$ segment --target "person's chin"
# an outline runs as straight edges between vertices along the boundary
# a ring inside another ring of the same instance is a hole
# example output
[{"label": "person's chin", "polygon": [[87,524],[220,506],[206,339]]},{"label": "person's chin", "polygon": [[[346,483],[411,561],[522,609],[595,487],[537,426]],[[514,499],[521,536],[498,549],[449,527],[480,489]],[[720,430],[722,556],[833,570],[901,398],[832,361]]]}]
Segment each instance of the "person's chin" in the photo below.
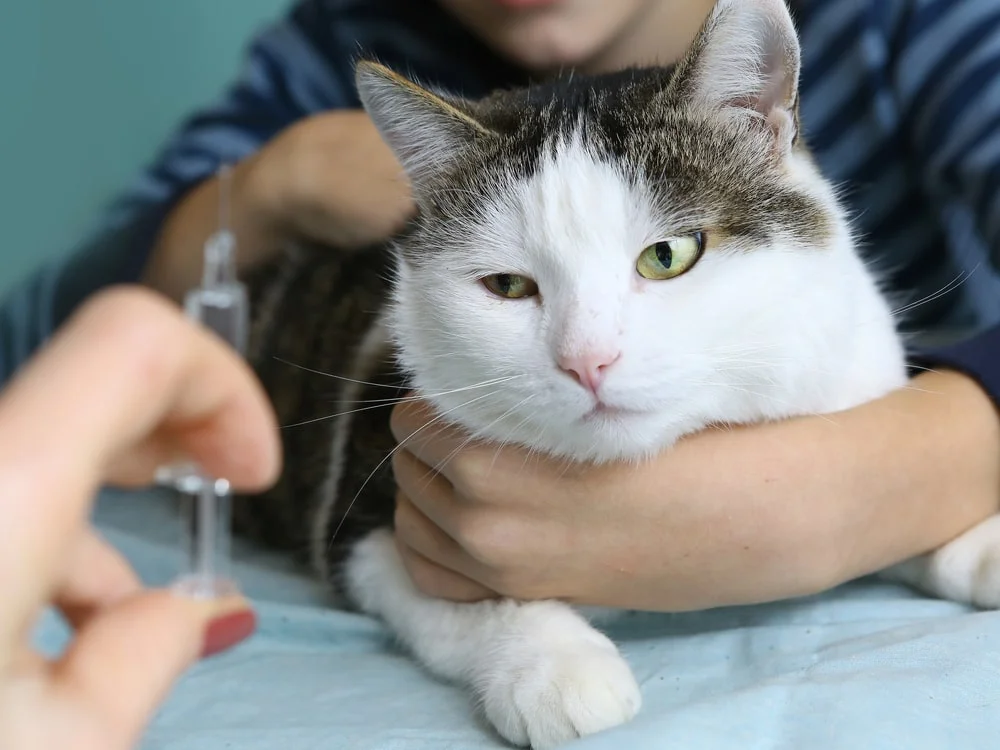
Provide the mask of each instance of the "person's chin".
[{"label": "person's chin", "polygon": [[534,71],[556,71],[584,66],[593,55],[591,45],[582,44],[579,40],[565,41],[561,39],[551,38],[540,33],[526,33],[514,32],[495,45],[500,53],[522,67]]}]

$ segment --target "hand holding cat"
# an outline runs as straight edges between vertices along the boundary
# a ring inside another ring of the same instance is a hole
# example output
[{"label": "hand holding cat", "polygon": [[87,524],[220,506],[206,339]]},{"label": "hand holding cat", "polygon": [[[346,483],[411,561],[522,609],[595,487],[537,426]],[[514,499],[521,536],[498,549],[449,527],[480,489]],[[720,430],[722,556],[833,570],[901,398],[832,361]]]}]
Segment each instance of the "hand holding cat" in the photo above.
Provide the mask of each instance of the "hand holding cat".
[{"label": "hand holding cat", "polygon": [[[218,343],[147,292],[111,291],[89,302],[7,388],[0,399],[0,614],[0,747],[13,749],[120,750],[131,747],[173,682],[200,656],[232,645],[252,631],[253,616],[243,598],[201,602],[162,592],[145,592],[132,569],[87,523],[93,495],[101,483],[149,484],[156,466],[183,453],[245,488],[257,488],[274,479],[280,464],[274,417],[248,369]],[[44,607],[58,607],[73,627],[76,635],[64,654],[50,661],[30,646],[31,631]]]},{"label": "hand holding cat", "polygon": [[385,239],[400,229],[412,212],[413,204],[408,181],[396,157],[383,140],[368,114],[359,109],[319,114],[297,123],[282,133],[245,164],[247,197],[253,207],[275,227],[291,234],[346,249],[359,248]]},{"label": "hand holding cat", "polygon": [[471,443],[456,429],[417,432],[434,417],[428,404],[402,404],[393,412],[393,432],[405,449],[396,452],[394,468],[399,490],[396,523],[397,540],[413,580],[427,594],[466,602],[499,594],[524,599],[557,598],[580,604],[674,611],[766,601],[813,593],[937,547],[996,512],[1000,473],[1000,425],[986,395],[969,378],[950,372],[921,374],[910,387],[844,413],[728,430],[709,430],[686,439],[645,465],[572,466],[509,447]]},{"label": "hand holding cat", "polygon": [[[309,240],[345,249],[357,249],[384,239],[402,227],[414,210],[409,184],[395,155],[383,141],[369,116],[363,111],[341,110],[308,117],[283,131],[252,156],[236,165],[232,173],[231,194],[226,196],[230,224],[240,241],[239,260],[243,272],[268,261],[291,240]],[[204,241],[217,227],[221,199],[219,178],[206,180],[181,201],[166,222],[145,271],[144,282],[178,301],[198,280],[201,269],[201,248]]]}]

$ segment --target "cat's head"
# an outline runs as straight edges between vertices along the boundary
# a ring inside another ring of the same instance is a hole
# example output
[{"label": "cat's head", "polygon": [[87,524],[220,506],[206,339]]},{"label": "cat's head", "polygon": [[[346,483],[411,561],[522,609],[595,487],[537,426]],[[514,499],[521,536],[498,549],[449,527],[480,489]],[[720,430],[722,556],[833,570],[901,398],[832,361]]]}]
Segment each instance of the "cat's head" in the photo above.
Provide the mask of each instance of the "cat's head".
[{"label": "cat's head", "polygon": [[711,422],[743,422],[820,408],[824,367],[832,367],[850,332],[852,293],[859,267],[844,220],[828,185],[818,176],[798,136],[797,86],[800,57],[795,29],[782,0],[721,0],[685,59],[674,69],[633,70],[597,77],[571,76],[472,102],[426,90],[377,65],[361,63],[357,81],[365,107],[409,174],[420,215],[399,244],[400,265],[389,322],[413,384],[449,418],[490,439],[508,440],[578,459],[602,460],[646,455]]}]

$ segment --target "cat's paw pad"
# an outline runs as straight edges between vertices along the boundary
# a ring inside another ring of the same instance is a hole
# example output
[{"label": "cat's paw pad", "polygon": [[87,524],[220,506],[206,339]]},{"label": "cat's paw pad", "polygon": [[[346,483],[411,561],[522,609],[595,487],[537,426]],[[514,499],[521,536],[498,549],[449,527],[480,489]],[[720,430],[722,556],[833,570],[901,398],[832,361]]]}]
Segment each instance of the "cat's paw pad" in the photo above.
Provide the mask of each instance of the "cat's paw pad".
[{"label": "cat's paw pad", "polygon": [[549,651],[533,648],[516,655],[504,654],[482,684],[482,707],[488,719],[505,739],[519,746],[529,746],[535,750],[550,750],[574,739],[625,723],[635,716],[641,705],[640,690],[628,664],[610,641],[604,643],[585,642]]}]

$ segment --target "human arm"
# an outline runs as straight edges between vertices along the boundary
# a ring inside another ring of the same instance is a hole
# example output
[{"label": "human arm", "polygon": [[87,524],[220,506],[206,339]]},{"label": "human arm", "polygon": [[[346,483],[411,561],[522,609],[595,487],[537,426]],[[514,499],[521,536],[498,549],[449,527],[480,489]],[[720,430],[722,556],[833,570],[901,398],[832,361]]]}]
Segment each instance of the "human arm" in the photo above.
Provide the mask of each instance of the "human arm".
[{"label": "human arm", "polygon": [[[103,287],[142,280],[177,300],[199,277],[203,241],[217,228],[218,206],[211,182],[220,165],[241,163],[292,125],[320,111],[346,111],[358,106],[351,67],[359,39],[386,25],[378,10],[362,6],[340,9],[320,0],[299,0],[285,17],[262,31],[250,45],[241,74],[216,101],[192,114],[177,130],[135,182],[122,193],[99,220],[97,230],[69,252],[32,275],[6,294],[0,309],[0,382],[6,381],[83,301]],[[237,229],[240,243],[239,261],[253,263],[260,256],[254,250],[278,248],[254,228]],[[191,214],[175,220],[168,237],[169,248],[153,253],[170,215],[189,198],[195,203]]]},{"label": "human arm", "polygon": [[201,268],[201,249],[207,237],[218,228],[221,201],[228,206],[230,228],[238,240],[241,273],[263,263],[291,240],[302,239],[323,242],[344,249],[359,248],[391,235],[404,224],[411,211],[410,188],[392,151],[385,145],[369,117],[361,110],[344,110],[315,115],[288,127],[256,153],[234,166],[227,196],[221,195],[222,180],[211,176],[187,194],[165,220],[144,273],[143,282],[177,300],[198,281]]},{"label": "human arm", "polygon": [[[428,442],[416,431],[431,418],[425,406],[401,405],[394,411],[393,432],[403,445],[393,461],[400,492],[397,513],[397,539],[416,584],[431,595],[471,601],[496,592],[521,598],[559,598],[583,604],[674,611],[767,601],[814,593],[938,547],[1000,509],[1000,418],[977,383],[955,372],[929,372],[914,378],[910,387],[841,414],[696,434],[643,466],[572,467],[507,448],[476,444],[457,450],[464,437],[451,431]],[[452,454],[436,474],[429,471]]]},{"label": "human arm", "polygon": [[[13,749],[122,750],[132,746],[175,680],[194,661],[248,636],[254,623],[249,603],[241,597],[199,601],[165,591],[146,591],[127,564],[87,523],[94,495],[101,484],[141,485],[150,483],[156,466],[179,457],[191,458],[245,490],[261,489],[275,479],[281,465],[275,420],[264,394],[246,365],[209,334],[200,330],[150,292],[114,289],[85,305],[0,395],[0,588],[4,604],[0,609],[0,746]],[[61,610],[75,630],[66,652],[49,660],[30,646],[31,630],[42,610],[52,605]]]},{"label": "human arm", "polygon": [[178,301],[199,278],[202,245],[218,227],[222,201],[216,172],[223,163],[234,165],[230,194],[226,196],[230,223],[239,244],[241,271],[265,261],[290,239],[306,238],[354,246],[391,234],[409,210],[408,192],[395,159],[363,112],[354,89],[352,59],[366,22],[362,14],[334,10],[319,0],[305,0],[296,4],[286,19],[259,35],[249,49],[242,75],[219,102],[189,118],[147,174],[168,204],[156,233],[150,239],[142,281]]}]

